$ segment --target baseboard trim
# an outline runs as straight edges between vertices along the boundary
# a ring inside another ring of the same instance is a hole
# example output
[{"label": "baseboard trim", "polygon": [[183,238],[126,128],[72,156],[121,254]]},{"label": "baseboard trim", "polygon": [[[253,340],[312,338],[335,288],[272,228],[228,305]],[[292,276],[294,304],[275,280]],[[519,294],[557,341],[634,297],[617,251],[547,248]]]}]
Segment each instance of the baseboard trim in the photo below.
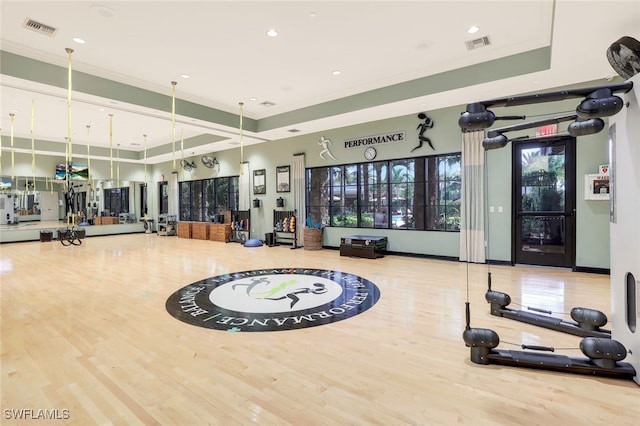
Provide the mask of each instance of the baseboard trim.
[{"label": "baseboard trim", "polygon": [[[442,260],[459,262],[460,261],[459,257],[413,253],[401,252],[387,251],[383,254],[407,257],[425,258],[437,260]],[[596,274],[610,275],[610,269],[603,268],[585,267],[576,266],[573,270],[575,272],[591,273]],[[510,261],[492,259],[488,259],[485,264],[490,265],[511,266],[515,265]],[[323,246],[322,249],[335,250],[339,250],[339,247],[327,246]]]},{"label": "baseboard trim", "polygon": [[580,272],[598,274],[610,275],[610,269],[605,268],[601,268],[587,267],[576,266],[574,269],[575,272]]}]

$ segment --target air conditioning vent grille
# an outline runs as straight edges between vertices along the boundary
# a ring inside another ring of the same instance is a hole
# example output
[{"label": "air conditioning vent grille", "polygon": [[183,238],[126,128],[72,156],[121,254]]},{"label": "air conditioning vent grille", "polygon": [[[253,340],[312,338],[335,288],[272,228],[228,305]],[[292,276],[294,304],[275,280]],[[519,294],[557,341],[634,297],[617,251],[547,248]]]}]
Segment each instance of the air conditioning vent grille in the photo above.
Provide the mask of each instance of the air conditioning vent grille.
[{"label": "air conditioning vent grille", "polygon": [[468,41],[465,42],[465,43],[467,50],[472,50],[487,46],[491,44],[491,42],[488,36],[485,36],[480,38]]},{"label": "air conditioning vent grille", "polygon": [[53,37],[57,34],[58,29],[39,22],[33,20],[29,18],[27,18],[22,26],[25,28],[39,33]]}]

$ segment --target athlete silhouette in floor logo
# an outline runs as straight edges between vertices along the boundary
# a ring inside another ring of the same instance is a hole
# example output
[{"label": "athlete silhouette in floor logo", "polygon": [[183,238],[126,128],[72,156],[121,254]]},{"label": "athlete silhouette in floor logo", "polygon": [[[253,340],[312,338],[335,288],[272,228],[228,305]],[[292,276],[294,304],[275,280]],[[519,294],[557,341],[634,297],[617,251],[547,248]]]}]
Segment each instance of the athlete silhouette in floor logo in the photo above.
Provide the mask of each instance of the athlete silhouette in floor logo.
[{"label": "athlete silhouette in floor logo", "polygon": [[[298,294],[322,294],[328,291],[324,283],[313,283],[314,288],[300,288],[287,293],[287,288],[297,284],[297,280],[295,279],[284,281],[272,288],[264,291],[252,291],[258,284],[264,284],[268,286],[271,283],[267,277],[252,278],[250,283],[237,283],[232,286],[233,291],[240,286],[246,286],[246,293],[250,298],[268,300],[283,300],[287,298],[291,300],[290,308],[293,308],[296,303],[300,301]],[[275,298],[278,294],[282,294],[283,292],[287,294]]]},{"label": "athlete silhouette in floor logo", "polygon": [[246,294],[251,297],[251,292],[253,288],[259,284],[263,283],[267,285],[271,283],[270,282],[267,277],[261,277],[255,278],[254,276],[251,283],[238,283],[233,285],[232,288],[234,290],[239,286],[246,286]]},{"label": "athlete silhouette in floor logo", "polygon": [[411,153],[417,149],[421,148],[424,142],[427,142],[431,148],[435,150],[435,149],[430,139],[424,136],[424,134],[428,129],[433,128],[434,124],[432,120],[424,113],[419,113],[418,116],[421,120],[424,120],[424,122],[419,124],[417,128],[419,131],[418,139],[419,137],[419,143],[416,147],[411,150]]},{"label": "athlete silhouette in floor logo", "polygon": [[312,285],[316,288],[310,289],[312,288],[302,288],[277,298],[265,297],[265,299],[274,300],[282,300],[288,298],[291,300],[290,308],[293,308],[294,306],[300,299],[296,294],[322,294],[327,292],[325,284],[321,283],[315,283]]}]

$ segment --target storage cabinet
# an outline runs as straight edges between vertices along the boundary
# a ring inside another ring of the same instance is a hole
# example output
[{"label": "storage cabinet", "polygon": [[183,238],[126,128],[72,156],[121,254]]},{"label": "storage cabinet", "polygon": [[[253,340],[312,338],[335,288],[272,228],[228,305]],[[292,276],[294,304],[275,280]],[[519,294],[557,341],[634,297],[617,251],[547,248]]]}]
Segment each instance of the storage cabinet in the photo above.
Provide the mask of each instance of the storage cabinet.
[{"label": "storage cabinet", "polygon": [[210,226],[209,222],[193,222],[192,227],[191,234],[193,239],[205,240],[209,240]]},{"label": "storage cabinet", "polygon": [[108,225],[119,224],[119,219],[118,217],[104,216],[99,216],[95,218],[95,224],[98,225]]},{"label": "storage cabinet", "polygon": [[184,222],[178,222],[177,227],[177,234],[179,238],[185,238],[189,239],[192,238],[192,227],[193,223],[191,222],[186,222],[182,221]]},{"label": "storage cabinet", "polygon": [[214,241],[224,242],[226,243],[230,241],[231,229],[230,224],[209,224],[209,240]]},{"label": "storage cabinet", "polygon": [[340,256],[347,256],[373,259],[383,257],[387,247],[387,237],[354,235],[341,238],[340,251]]}]

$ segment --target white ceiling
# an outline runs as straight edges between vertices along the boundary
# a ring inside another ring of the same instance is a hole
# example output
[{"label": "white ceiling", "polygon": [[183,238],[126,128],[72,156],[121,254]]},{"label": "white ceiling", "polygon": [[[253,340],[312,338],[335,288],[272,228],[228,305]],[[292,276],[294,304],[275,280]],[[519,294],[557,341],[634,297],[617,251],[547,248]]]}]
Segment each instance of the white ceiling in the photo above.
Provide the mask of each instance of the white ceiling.
[{"label": "white ceiling", "polygon": [[[72,71],[85,73],[159,93],[171,101],[173,80],[176,98],[237,116],[237,124],[199,117],[176,110],[176,140],[188,139],[201,135],[218,135],[215,141],[188,148],[197,155],[238,147],[241,103],[244,118],[258,122],[255,131],[244,130],[243,140],[246,145],[293,136],[292,127],[304,134],[482,100],[600,80],[616,75],[606,60],[606,47],[624,35],[637,38],[640,27],[640,1],[619,1],[490,1],[486,0],[444,1],[103,1],[1,1],[1,50],[69,69],[69,57],[64,48],[72,48],[71,63]],[[6,137],[10,128],[9,112],[14,112],[14,137],[31,139],[32,121],[35,139],[63,143],[67,135],[70,110],[73,143],[105,147],[119,144],[122,150],[141,151],[146,133],[148,149],[173,143],[171,104],[160,110],[72,90],[71,109],[67,105],[68,86],[56,87],[3,72],[1,83],[1,134]],[[313,108],[338,100],[343,104],[360,105],[365,96],[375,97],[378,89],[548,46],[552,49],[550,69],[468,86],[437,93],[381,99],[332,114],[317,114]],[[27,18],[58,29],[52,38],[23,27]],[[464,42],[488,35],[492,45],[469,51]],[[283,126],[260,126],[265,122],[282,115],[290,117]],[[479,25],[480,31],[472,36],[465,31],[471,25]],[[167,161],[168,155],[159,153],[148,161]],[[280,33],[273,39],[265,34],[271,27]],[[82,37],[87,44],[74,44],[72,37]],[[109,114],[113,114],[111,137],[109,133]]]}]

